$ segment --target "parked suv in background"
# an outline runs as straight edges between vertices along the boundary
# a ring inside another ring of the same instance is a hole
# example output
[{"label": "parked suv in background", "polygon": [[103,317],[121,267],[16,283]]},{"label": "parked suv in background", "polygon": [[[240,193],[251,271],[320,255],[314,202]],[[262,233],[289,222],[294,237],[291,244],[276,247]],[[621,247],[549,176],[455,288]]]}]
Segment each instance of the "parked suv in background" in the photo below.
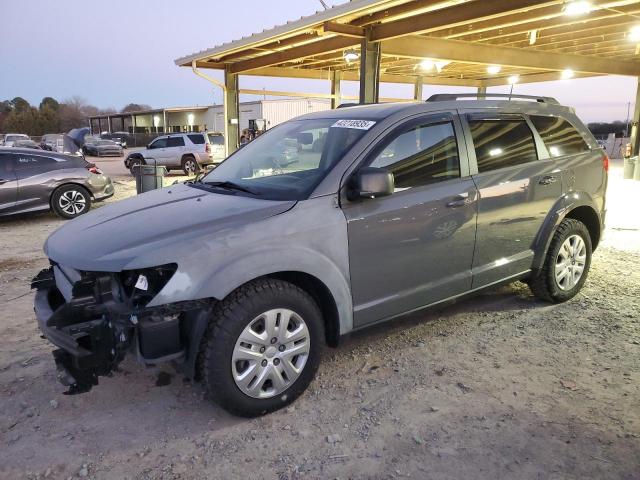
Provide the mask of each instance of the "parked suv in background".
[{"label": "parked suv in background", "polygon": [[133,171],[134,165],[149,164],[154,164],[165,166],[167,170],[182,169],[184,173],[191,176],[199,172],[202,166],[213,164],[214,160],[208,134],[202,133],[176,133],[178,134],[163,135],[156,138],[144,150],[132,153],[125,160],[125,167]]},{"label": "parked suv in background", "polygon": [[79,156],[62,154],[40,150],[0,147],[0,216],[51,209],[63,218],[74,218],[89,211],[92,199],[97,201],[106,199],[114,194],[114,188],[111,179],[96,167]]},{"label": "parked suv in background", "polygon": [[233,413],[245,416],[259,415],[288,405],[308,387],[318,367],[322,342],[335,347],[342,335],[501,284],[522,279],[539,299],[560,303],[577,295],[587,278],[593,250],[598,246],[604,224],[608,158],[572,110],[544,97],[459,101],[460,95],[438,95],[423,103],[369,105],[312,113],[278,125],[239,150],[199,181],[159,189],[103,208],[62,227],[48,238],[44,249],[52,265],[34,278],[36,316],[43,334],[59,348],[53,353],[63,382],[75,394],[98,384],[98,376],[110,374],[129,350],[146,364],[169,360],[180,362],[187,374],[202,379],[212,398]]},{"label": "parked suv in background", "polygon": [[9,147],[13,146],[14,142],[18,141],[19,140],[30,140],[29,136],[25,134],[20,134],[8,133],[4,135],[4,137],[2,145],[5,146]]}]

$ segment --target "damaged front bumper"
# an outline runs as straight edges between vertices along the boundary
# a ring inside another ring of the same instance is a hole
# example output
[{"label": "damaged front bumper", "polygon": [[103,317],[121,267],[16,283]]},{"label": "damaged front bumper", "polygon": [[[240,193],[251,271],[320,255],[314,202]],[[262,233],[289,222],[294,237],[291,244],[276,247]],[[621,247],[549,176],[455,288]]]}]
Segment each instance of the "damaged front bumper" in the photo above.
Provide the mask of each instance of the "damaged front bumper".
[{"label": "damaged front bumper", "polygon": [[[67,394],[85,393],[98,383],[98,376],[110,375],[130,350],[135,351],[140,359],[148,364],[182,357],[185,353],[184,331],[188,326],[183,313],[208,306],[206,301],[182,302],[146,309],[146,304],[158,293],[175,271],[175,265],[158,267],[142,273],[136,271],[117,273],[93,272],[81,272],[55,264],[41,272],[32,280],[32,287],[37,290],[34,303],[35,314],[41,331],[46,338],[57,347],[53,354],[57,368],[59,381],[68,388]],[[146,289],[139,289],[140,276],[144,277]]]}]

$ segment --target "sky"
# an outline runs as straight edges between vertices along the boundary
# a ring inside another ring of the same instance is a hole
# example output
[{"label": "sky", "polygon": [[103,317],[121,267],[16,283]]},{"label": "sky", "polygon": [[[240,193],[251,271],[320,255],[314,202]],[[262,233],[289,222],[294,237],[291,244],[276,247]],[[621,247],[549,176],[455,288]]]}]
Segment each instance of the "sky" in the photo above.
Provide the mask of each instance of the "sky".
[{"label": "sky", "polygon": [[[177,67],[173,62],[177,58],[278,25],[322,9],[319,0],[192,0],[185,2],[162,0],[110,0],[106,2],[79,0],[10,0],[3,3],[0,36],[0,56],[3,60],[0,75],[0,100],[21,96],[36,106],[44,96],[51,96],[61,101],[76,95],[99,107],[120,109],[128,103],[148,104],[155,107],[207,105],[222,102],[221,92],[186,68]],[[574,107],[584,122],[625,120],[629,102],[633,114],[636,86],[635,78],[612,76],[514,86],[514,93],[554,96],[562,103]],[[329,81],[285,79],[243,76],[240,81],[241,88],[329,93]],[[411,97],[413,87],[405,85],[381,85],[381,97]],[[459,88],[424,86],[424,94],[467,91]],[[357,95],[357,83],[343,82],[342,92],[346,95]],[[508,89],[495,87],[488,92],[503,93]],[[328,5],[341,4],[344,0],[327,0]],[[256,99],[243,94],[240,101]]]}]

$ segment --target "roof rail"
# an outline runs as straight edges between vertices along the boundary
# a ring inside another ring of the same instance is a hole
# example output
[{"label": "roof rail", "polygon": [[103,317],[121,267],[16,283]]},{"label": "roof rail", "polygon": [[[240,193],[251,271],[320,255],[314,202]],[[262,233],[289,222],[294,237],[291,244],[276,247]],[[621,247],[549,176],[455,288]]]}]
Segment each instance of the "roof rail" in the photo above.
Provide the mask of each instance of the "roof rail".
[{"label": "roof rail", "polygon": [[555,98],[550,97],[526,95],[506,94],[484,93],[468,93],[466,94],[435,94],[431,96],[426,100],[427,102],[446,101],[453,101],[462,98],[473,98],[481,100],[491,97],[494,98],[500,98],[509,100],[518,100],[522,99],[534,101],[542,103],[561,105]]}]

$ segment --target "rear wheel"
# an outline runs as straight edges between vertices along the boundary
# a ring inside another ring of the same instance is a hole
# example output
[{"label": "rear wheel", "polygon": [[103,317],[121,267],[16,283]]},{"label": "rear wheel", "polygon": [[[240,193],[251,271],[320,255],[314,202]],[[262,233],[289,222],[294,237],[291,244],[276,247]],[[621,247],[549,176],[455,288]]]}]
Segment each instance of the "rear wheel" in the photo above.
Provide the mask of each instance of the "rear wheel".
[{"label": "rear wheel", "polygon": [[84,188],[78,185],[63,185],[56,190],[52,196],[51,203],[53,209],[60,217],[67,219],[72,219],[89,211],[91,204],[91,198],[89,192]]},{"label": "rear wheel", "polygon": [[281,408],[293,402],[307,387],[317,371],[319,360],[320,340],[322,336],[322,318],[318,306],[308,294],[294,285],[280,280],[264,279],[247,284],[234,292],[217,306],[201,347],[200,357],[201,372],[207,389],[212,398],[225,409],[237,415],[248,417],[258,416]]},{"label": "rear wheel", "polygon": [[582,222],[574,219],[565,219],[558,227],[551,242],[543,267],[537,276],[529,281],[529,285],[532,291],[538,298],[555,303],[563,302],[573,297],[580,291],[586,280],[590,266],[592,253],[591,237],[587,228]]},{"label": "rear wheel", "polygon": [[195,157],[188,155],[182,158],[182,168],[185,174],[189,176],[194,176],[199,172],[200,168],[195,158]]}]

